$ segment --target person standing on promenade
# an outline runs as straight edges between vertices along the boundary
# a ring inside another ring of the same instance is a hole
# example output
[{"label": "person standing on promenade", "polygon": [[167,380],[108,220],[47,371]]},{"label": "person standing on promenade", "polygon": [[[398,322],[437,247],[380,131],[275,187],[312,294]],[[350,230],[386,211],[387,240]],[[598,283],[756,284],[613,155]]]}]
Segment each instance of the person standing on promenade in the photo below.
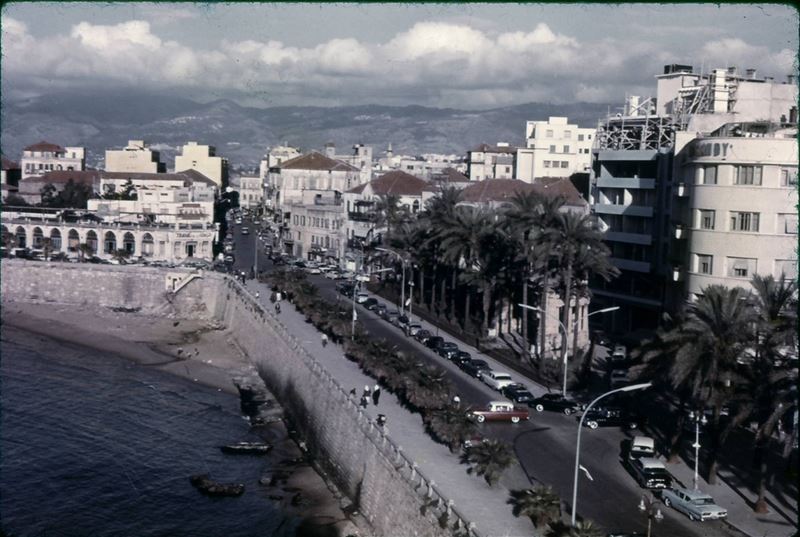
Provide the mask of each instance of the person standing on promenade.
[{"label": "person standing on promenade", "polygon": [[365,409],[367,408],[369,400],[367,395],[365,394],[366,395],[362,395],[360,403],[361,407]]},{"label": "person standing on promenade", "polygon": [[376,407],[378,404],[381,392],[380,388],[378,384],[375,384],[375,385],[372,392],[372,397],[373,403]]},{"label": "person standing on promenade", "polygon": [[260,297],[260,294],[257,290],[255,293],[255,297],[257,301]]},{"label": "person standing on promenade", "polygon": [[324,346],[325,348],[328,342],[328,337],[324,332],[321,336],[321,343],[324,349]]}]

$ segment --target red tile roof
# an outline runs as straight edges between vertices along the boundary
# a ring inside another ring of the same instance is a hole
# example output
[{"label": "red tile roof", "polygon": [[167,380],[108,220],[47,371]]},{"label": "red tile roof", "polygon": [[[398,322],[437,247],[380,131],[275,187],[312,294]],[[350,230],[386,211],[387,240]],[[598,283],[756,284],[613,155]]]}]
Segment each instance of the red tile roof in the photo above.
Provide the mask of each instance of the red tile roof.
[{"label": "red tile roof", "polygon": [[1,158],[0,156],[0,160],[2,163],[2,170],[13,170],[20,169],[20,165],[17,163],[6,158],[7,157],[2,156]]},{"label": "red tile roof", "polygon": [[[431,185],[427,182],[417,177],[401,171],[391,171],[378,178],[373,180],[368,183],[376,195],[415,196],[421,196],[423,191],[431,190]],[[350,193],[362,193],[367,184],[362,184],[348,191]]]},{"label": "red tile roof", "polygon": [[435,179],[441,182],[456,183],[467,183],[470,181],[468,177],[460,172],[453,168],[444,168],[439,175],[438,173]]},{"label": "red tile roof", "polygon": [[283,169],[313,170],[320,171],[359,171],[358,169],[348,164],[338,160],[329,158],[315,151],[308,154],[293,158],[279,165],[278,168]]},{"label": "red tile roof", "polygon": [[569,178],[561,177],[545,177],[534,180],[534,189],[543,194],[552,195],[560,195],[565,198],[567,205],[578,206],[584,206],[588,203],[581,195]]},{"label": "red tile roof", "polygon": [[509,201],[518,193],[524,193],[535,191],[545,195],[560,195],[564,196],[568,205],[581,206],[587,204],[568,178],[546,178],[534,184],[514,179],[490,179],[472,183],[462,190],[461,197],[463,202],[481,203]]},{"label": "red tile roof", "polygon": [[62,153],[66,151],[63,147],[45,141],[41,141],[37,143],[24,148],[24,151],[47,152],[58,152]]}]

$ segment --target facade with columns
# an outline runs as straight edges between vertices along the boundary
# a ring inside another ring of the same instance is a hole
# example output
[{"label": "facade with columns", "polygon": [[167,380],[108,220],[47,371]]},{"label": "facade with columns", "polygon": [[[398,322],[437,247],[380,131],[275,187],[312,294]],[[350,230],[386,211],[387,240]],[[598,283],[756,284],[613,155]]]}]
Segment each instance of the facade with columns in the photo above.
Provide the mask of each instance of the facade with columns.
[{"label": "facade with columns", "polygon": [[94,219],[76,218],[69,222],[56,213],[44,214],[26,214],[4,211],[1,220],[3,237],[13,236],[12,248],[43,249],[45,239],[50,239],[51,255],[61,253],[77,258],[80,244],[87,244],[92,250],[92,254],[102,259],[111,259],[116,250],[122,249],[127,250],[132,258],[142,258],[149,261],[161,261],[176,263],[192,259],[212,262],[212,244],[216,238],[216,227],[212,224],[190,225],[132,225],[98,222]]}]

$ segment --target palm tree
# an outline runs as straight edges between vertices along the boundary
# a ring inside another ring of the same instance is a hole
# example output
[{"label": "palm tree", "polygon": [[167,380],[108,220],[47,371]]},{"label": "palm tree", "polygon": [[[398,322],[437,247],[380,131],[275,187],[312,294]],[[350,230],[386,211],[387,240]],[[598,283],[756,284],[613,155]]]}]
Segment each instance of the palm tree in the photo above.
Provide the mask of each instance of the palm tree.
[{"label": "palm tree", "polygon": [[555,522],[550,524],[544,537],[603,537],[604,533],[590,521],[578,521],[575,526],[570,526],[560,521]]},{"label": "palm tree", "polygon": [[405,397],[409,404],[418,409],[440,408],[448,403],[451,399],[452,388],[444,370],[436,366],[419,363],[417,368],[411,371],[405,379],[403,390]]},{"label": "palm tree", "polygon": [[477,427],[474,421],[461,409],[452,405],[447,405],[444,407],[427,413],[424,418],[426,426],[433,437],[438,440],[448,445],[450,451],[454,453],[458,451],[465,441],[473,437]]},{"label": "palm tree", "polygon": [[503,442],[496,440],[488,440],[471,447],[462,457],[462,462],[467,463],[471,465],[466,472],[470,474],[474,473],[479,476],[483,476],[486,482],[491,486],[498,482],[502,474],[512,463],[514,459],[510,446]]},{"label": "palm tree", "polygon": [[[591,276],[596,275],[608,281],[618,276],[621,271],[610,262],[610,251],[604,242],[591,241],[580,245],[576,253],[574,264],[575,283],[576,289],[575,296],[576,304],[580,297],[588,294],[588,283]],[[573,333],[573,345],[574,353],[577,349],[578,341],[577,320],[576,318]]]},{"label": "palm tree", "polygon": [[[443,229],[445,220],[452,217],[461,198],[461,190],[452,187],[448,187],[443,189],[426,203],[425,209],[420,216],[420,221],[422,225],[427,227],[427,247],[432,254],[434,285],[438,275],[440,283],[439,304],[445,304],[445,294],[447,275],[447,271],[440,275],[440,267],[447,267],[439,241],[433,230]],[[437,294],[434,287],[432,295],[435,304]]]},{"label": "palm tree", "polygon": [[528,516],[536,528],[546,525],[561,518],[561,501],[557,494],[548,486],[539,486],[533,489],[511,491],[511,497],[508,502],[513,505],[513,514],[518,517],[521,516]]},{"label": "palm tree", "polygon": [[87,243],[82,243],[78,245],[79,260],[82,262],[85,261],[85,257],[94,255],[95,252],[93,246]]},{"label": "palm tree", "polygon": [[112,254],[113,259],[117,260],[118,262],[122,262],[127,259],[131,257],[131,252],[125,249],[116,249]]}]

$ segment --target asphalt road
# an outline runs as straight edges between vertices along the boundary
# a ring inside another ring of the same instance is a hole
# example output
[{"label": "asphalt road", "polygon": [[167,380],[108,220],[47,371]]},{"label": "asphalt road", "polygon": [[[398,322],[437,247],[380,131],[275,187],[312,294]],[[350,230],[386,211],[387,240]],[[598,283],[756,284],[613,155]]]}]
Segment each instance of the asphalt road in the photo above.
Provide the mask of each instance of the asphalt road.
[{"label": "asphalt road", "polygon": [[[640,488],[620,462],[621,442],[632,435],[615,427],[592,430],[585,428],[582,433],[581,462],[591,476],[591,481],[582,471],[579,477],[578,516],[592,520],[609,531],[646,532],[647,518],[637,507],[646,490]],[[483,436],[504,440],[512,445],[521,465],[533,484],[548,484],[571,507],[577,427],[577,418],[553,412],[536,413],[533,409],[530,421],[517,424],[503,423],[485,423],[478,426]],[[370,333],[445,369],[464,406],[482,406],[492,400],[502,400],[503,396],[478,380],[468,376],[455,366],[366,309],[357,306],[359,320]],[[664,520],[653,525],[652,536],[740,537],[745,535],[720,521],[692,522],[680,513],[661,505]],[[235,239],[235,268],[249,272],[253,265],[256,240],[252,223],[245,219],[244,225],[250,227],[251,235],[241,235],[239,226],[231,226]],[[336,282],[321,276],[309,275],[309,280],[319,287],[320,295],[333,300],[347,300],[335,291]],[[270,270],[272,266],[261,243],[259,247],[258,270]],[[529,386],[534,395],[545,393],[545,389],[510,371],[512,376]],[[487,357],[470,350],[475,358]],[[448,340],[460,343],[445,334],[441,334]]]}]

